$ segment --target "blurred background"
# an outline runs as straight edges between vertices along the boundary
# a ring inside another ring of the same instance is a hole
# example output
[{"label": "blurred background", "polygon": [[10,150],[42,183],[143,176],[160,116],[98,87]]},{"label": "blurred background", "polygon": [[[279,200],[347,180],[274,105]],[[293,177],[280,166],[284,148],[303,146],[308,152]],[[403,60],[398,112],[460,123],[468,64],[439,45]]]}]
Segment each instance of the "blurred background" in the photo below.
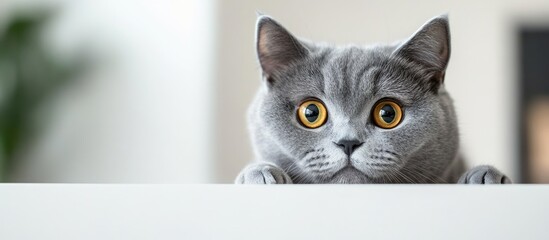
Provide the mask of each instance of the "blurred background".
[{"label": "blurred background", "polygon": [[260,84],[259,69],[254,50],[256,10],[271,15],[296,35],[304,38],[341,44],[349,43],[368,44],[406,39],[432,16],[449,13],[452,36],[452,55],[446,78],[446,87],[453,96],[458,113],[463,151],[470,165],[489,164],[496,166],[517,182],[549,183],[549,2],[540,0],[465,1],[385,1],[381,0],[345,1],[224,1],[218,0],[160,1],[126,0],[115,1],[25,0],[1,0],[0,5],[0,179],[5,182],[144,183],[231,183],[242,167],[254,159],[246,127],[246,110]]}]

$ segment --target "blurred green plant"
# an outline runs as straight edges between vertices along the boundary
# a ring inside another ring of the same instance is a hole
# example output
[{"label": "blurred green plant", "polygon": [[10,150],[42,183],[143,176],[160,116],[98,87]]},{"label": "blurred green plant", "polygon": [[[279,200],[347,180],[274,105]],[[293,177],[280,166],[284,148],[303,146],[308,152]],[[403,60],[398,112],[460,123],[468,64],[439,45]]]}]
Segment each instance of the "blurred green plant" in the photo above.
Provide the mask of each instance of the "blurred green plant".
[{"label": "blurred green plant", "polygon": [[15,14],[0,33],[0,180],[5,181],[7,173],[13,166],[15,154],[37,134],[41,128],[40,119],[33,119],[35,112],[70,81],[79,70],[75,62],[62,61],[60,57],[50,51],[45,45],[41,37],[42,32],[52,15],[51,11]]}]

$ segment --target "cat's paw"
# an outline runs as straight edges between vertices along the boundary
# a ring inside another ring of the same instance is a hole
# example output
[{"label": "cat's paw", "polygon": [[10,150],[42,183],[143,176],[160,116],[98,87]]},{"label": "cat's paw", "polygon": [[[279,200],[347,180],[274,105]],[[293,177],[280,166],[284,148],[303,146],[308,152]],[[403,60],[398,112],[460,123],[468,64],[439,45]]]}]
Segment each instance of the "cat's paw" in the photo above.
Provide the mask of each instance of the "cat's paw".
[{"label": "cat's paw", "polygon": [[483,166],[478,166],[471,169],[463,174],[458,181],[458,183],[463,184],[511,184],[512,182],[508,177],[492,166],[482,165]]},{"label": "cat's paw", "polygon": [[240,172],[238,176],[235,181],[236,184],[291,184],[292,180],[286,172],[280,168],[274,165],[267,163],[255,163],[248,166]]}]

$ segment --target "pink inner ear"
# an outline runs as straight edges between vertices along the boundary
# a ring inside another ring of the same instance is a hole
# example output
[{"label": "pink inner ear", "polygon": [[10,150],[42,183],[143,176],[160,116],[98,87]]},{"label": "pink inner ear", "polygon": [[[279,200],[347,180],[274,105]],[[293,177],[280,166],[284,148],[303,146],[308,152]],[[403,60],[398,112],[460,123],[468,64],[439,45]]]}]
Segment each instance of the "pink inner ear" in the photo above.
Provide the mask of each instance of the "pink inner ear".
[{"label": "pink inner ear", "polygon": [[445,46],[441,47],[439,54],[439,57],[440,55],[443,59],[447,59],[449,54],[449,50],[447,45],[443,45]]},{"label": "pink inner ear", "polygon": [[269,52],[268,45],[267,40],[268,42],[268,38],[267,34],[268,34],[265,29],[260,29],[260,31],[258,37],[258,49],[259,53],[267,53]]}]

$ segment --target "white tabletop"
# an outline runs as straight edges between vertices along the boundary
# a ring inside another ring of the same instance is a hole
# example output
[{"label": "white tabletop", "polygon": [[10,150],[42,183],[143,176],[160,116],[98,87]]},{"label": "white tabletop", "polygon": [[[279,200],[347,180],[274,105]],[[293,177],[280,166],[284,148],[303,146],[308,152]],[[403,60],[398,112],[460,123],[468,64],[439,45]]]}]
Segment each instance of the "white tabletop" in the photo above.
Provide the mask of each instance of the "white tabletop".
[{"label": "white tabletop", "polygon": [[281,186],[191,185],[45,184],[0,184],[0,239],[549,239],[549,186],[539,185],[484,186],[430,185],[303,185]]}]

